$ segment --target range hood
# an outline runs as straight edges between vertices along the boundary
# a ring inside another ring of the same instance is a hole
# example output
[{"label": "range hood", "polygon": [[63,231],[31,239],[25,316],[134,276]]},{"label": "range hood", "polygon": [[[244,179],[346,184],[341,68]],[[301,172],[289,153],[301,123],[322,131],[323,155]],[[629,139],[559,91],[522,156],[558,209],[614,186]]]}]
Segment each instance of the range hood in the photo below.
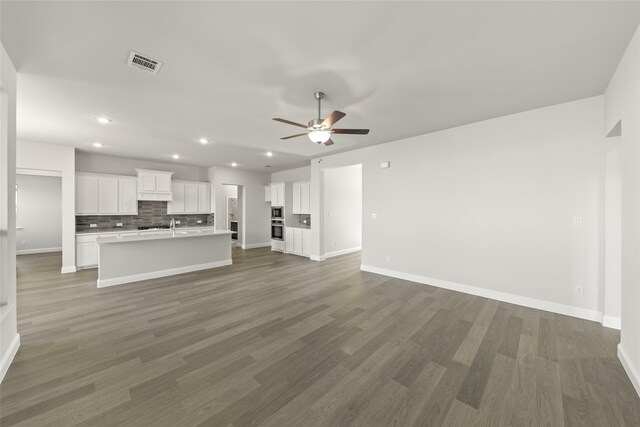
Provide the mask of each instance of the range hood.
[{"label": "range hood", "polygon": [[172,201],[173,200],[171,188],[171,177],[174,172],[161,171],[142,169],[135,169],[138,175],[137,198],[139,200]]}]

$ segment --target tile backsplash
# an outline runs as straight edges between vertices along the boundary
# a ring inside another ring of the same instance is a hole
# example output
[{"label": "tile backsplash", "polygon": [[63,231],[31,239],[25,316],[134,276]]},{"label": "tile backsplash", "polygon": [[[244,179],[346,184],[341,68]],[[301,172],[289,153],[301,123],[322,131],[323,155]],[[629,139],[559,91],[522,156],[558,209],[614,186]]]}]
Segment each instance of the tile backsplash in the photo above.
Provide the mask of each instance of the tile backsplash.
[{"label": "tile backsplash", "polygon": [[[167,202],[155,201],[138,201],[138,215],[132,216],[105,215],[95,216],[76,216],[76,231],[80,231],[108,229],[116,228],[116,223],[122,223],[122,229],[136,229],[140,226],[165,225],[169,225],[171,218],[175,218],[176,221],[181,221],[176,227],[199,226],[213,226],[214,222],[214,214],[191,214],[187,215],[183,214],[167,214]],[[97,227],[91,228],[89,224],[97,224]]]}]

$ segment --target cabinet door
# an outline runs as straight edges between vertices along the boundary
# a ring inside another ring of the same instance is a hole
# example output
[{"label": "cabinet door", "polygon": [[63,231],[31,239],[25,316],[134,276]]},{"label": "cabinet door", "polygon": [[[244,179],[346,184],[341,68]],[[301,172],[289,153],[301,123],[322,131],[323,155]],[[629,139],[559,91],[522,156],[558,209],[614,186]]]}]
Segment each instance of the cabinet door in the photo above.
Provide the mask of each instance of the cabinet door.
[{"label": "cabinet door", "polygon": [[99,177],[99,189],[98,194],[99,198],[98,205],[98,212],[102,214],[118,214],[118,178],[109,178]]},{"label": "cabinet door", "polygon": [[284,183],[280,184],[278,184],[277,191],[278,206],[284,206]]},{"label": "cabinet door", "polygon": [[294,229],[286,227],[285,228],[285,252],[290,253],[288,252],[293,252],[294,244]]},{"label": "cabinet door", "polygon": [[198,213],[198,184],[185,184],[185,213]]},{"label": "cabinet door", "polygon": [[278,189],[278,184],[271,184],[270,187],[270,199],[272,206],[278,206],[277,201],[278,203],[278,192],[277,187]]},{"label": "cabinet door", "polygon": [[137,184],[136,180],[132,179],[118,179],[119,189],[119,195],[118,212],[121,214],[130,214],[134,215],[137,214]]},{"label": "cabinet door", "polygon": [[302,230],[302,255],[306,256],[310,256],[311,246],[311,231],[306,229]]},{"label": "cabinet door", "polygon": [[210,202],[210,186],[207,184],[198,184],[198,212],[203,213],[210,213],[211,209]]},{"label": "cabinet door", "polygon": [[301,212],[301,184],[299,183],[293,183],[292,188],[293,188],[292,195],[292,213],[295,214],[300,214]]},{"label": "cabinet door", "polygon": [[300,213],[305,214],[310,214],[310,183],[302,183],[300,186]]},{"label": "cabinet door", "polygon": [[78,267],[82,267],[93,266],[98,264],[98,250],[97,243],[93,242],[94,243],[78,243],[76,246],[76,263]]},{"label": "cabinet door", "polygon": [[156,183],[155,181],[156,191],[161,192],[170,192],[171,190],[171,175],[159,174],[155,177]]},{"label": "cabinet door", "polygon": [[138,191],[144,192],[145,191],[156,191],[156,174],[140,172],[138,176]]},{"label": "cabinet door", "polygon": [[298,228],[294,228],[293,239],[294,240],[293,245],[293,252],[296,254],[302,254],[302,232],[303,230]]},{"label": "cabinet door", "polygon": [[76,181],[76,214],[98,214],[98,178],[94,176],[77,176]]},{"label": "cabinet door", "polygon": [[173,192],[172,201],[168,202],[167,207],[167,213],[172,214],[185,213],[185,184],[181,183],[171,183],[171,191]]},{"label": "cabinet door", "polygon": [[265,202],[271,202],[271,186],[267,185],[268,186],[264,186],[264,198]]}]

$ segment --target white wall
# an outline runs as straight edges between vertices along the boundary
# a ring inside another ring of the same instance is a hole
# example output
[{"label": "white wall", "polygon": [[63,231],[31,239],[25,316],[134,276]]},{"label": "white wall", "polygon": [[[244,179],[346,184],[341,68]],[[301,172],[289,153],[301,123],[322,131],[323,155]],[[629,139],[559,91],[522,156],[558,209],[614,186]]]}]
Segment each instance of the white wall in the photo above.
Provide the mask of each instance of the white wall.
[{"label": "white wall", "polygon": [[265,173],[241,170],[233,168],[212,167],[207,170],[209,180],[212,184],[216,229],[226,229],[226,225],[218,224],[218,213],[225,203],[223,184],[243,185],[242,191],[238,193],[239,198],[244,198],[245,203],[239,200],[239,206],[244,210],[241,223],[242,229],[239,233],[243,247],[248,248],[266,245],[270,246],[270,204],[264,201],[264,186],[270,182],[270,174]]},{"label": "white wall", "polygon": [[324,220],[325,258],[337,255],[360,250],[362,242],[362,165],[355,165],[328,169],[324,169]]},{"label": "white wall", "polygon": [[207,169],[193,166],[182,165],[178,162],[172,163],[167,163],[127,158],[98,154],[82,152],[76,152],[76,170],[79,172],[88,172],[136,176],[135,168],[167,171],[174,172],[171,179],[181,180],[198,181],[203,182],[208,181],[207,173]]},{"label": "white wall", "polygon": [[16,145],[16,71],[3,46],[0,43],[0,288],[0,383],[4,377],[20,345],[20,337],[17,331],[16,289],[15,216],[15,191]]},{"label": "white wall", "polygon": [[75,261],[75,151],[73,147],[49,144],[20,141],[17,144],[17,168],[40,171],[54,171],[61,172],[62,180],[62,246],[63,257],[62,273],[76,272]]},{"label": "white wall", "polygon": [[623,160],[621,166],[622,195],[621,224],[622,228],[621,257],[621,289],[622,295],[621,318],[621,342],[619,346],[619,356],[640,395],[640,28],[631,41],[608,86],[604,96],[605,114],[605,124],[601,133],[608,134],[621,120],[621,155]]},{"label": "white wall", "polygon": [[[516,114],[390,143],[313,160],[311,166],[312,192],[312,215],[318,219],[323,209],[322,169],[359,163],[363,164],[363,234],[362,257],[363,268],[487,296],[594,319],[600,317],[601,271],[601,241],[603,145],[603,100],[601,96]],[[316,260],[325,252],[322,227],[313,228],[312,257]],[[573,226],[573,216],[582,217],[582,226]],[[379,163],[391,161],[390,169],[381,169]],[[576,287],[583,287],[583,295],[576,295]]]},{"label": "white wall", "polygon": [[310,181],[310,176],[311,170],[310,166],[306,166],[299,168],[293,169],[277,172],[271,173],[271,182],[285,182],[306,181]]},{"label": "white wall", "polygon": [[18,228],[16,235],[17,253],[33,253],[62,251],[62,181],[60,177],[24,175],[17,175],[16,182],[18,186],[16,223]]}]

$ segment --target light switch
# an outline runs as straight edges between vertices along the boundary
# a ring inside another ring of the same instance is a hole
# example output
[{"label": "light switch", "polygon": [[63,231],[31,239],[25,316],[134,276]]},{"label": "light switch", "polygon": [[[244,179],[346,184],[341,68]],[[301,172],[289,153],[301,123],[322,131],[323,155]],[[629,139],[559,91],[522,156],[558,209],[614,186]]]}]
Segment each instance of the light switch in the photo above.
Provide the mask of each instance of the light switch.
[{"label": "light switch", "polygon": [[582,224],[582,217],[580,216],[574,216],[573,219],[573,225],[576,226],[581,226]]},{"label": "light switch", "polygon": [[371,213],[371,218],[372,220],[376,220],[377,218],[377,214],[375,213]]},{"label": "light switch", "polygon": [[380,168],[384,169],[385,168],[389,168],[390,166],[390,162],[388,161],[384,161],[386,162],[381,162],[380,164]]}]

